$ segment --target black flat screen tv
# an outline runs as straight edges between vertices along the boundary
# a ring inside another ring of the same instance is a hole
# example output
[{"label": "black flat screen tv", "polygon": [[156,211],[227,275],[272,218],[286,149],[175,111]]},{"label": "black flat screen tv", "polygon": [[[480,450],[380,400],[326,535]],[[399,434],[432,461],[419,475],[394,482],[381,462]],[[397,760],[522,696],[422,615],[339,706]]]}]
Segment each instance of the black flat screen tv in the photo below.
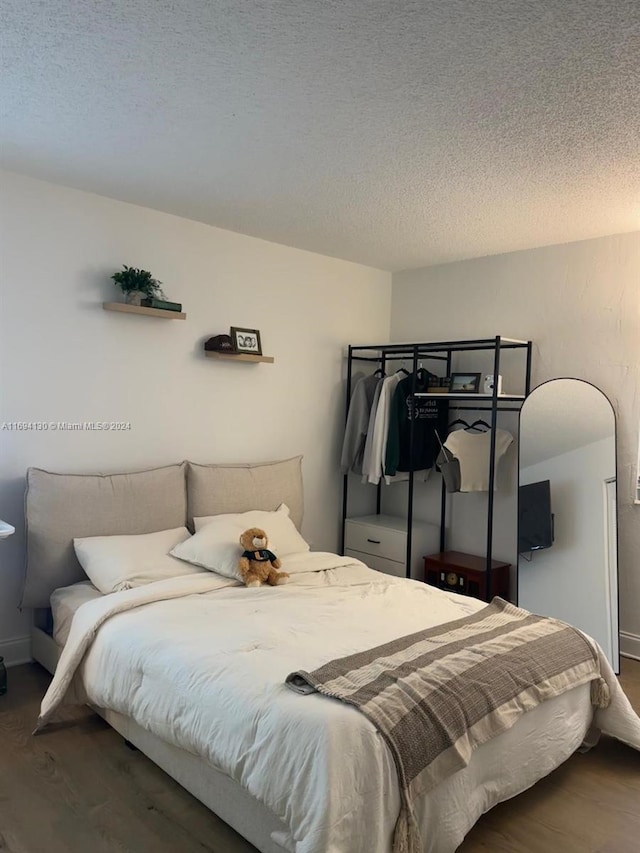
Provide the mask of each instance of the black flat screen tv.
[{"label": "black flat screen tv", "polygon": [[554,542],[553,515],[551,511],[550,480],[519,486],[518,550],[519,554],[550,548]]}]

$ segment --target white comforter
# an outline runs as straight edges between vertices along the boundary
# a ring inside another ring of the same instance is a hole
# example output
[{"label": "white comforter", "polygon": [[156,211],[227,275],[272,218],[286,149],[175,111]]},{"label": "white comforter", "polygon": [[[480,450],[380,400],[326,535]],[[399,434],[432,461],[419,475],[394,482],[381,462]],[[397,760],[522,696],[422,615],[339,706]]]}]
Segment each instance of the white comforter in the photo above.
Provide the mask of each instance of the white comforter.
[{"label": "white comforter", "polygon": [[[214,574],[183,577],[113,594],[83,604],[77,612],[55,676],[42,704],[40,725],[46,724],[65,694],[77,669],[81,678],[82,698],[130,717],[161,738],[202,757],[238,782],[282,820],[282,830],[273,840],[294,853],[388,853],[399,806],[396,772],[388,749],[369,721],[353,708],[317,695],[301,697],[284,687],[285,675],[300,668],[310,671],[329,660],[471,613],[484,606],[482,602],[440,591],[420,583],[384,576],[349,558],[315,553],[290,556],[282,568],[306,569],[284,587],[249,589]],[[422,802],[417,810],[427,853],[448,853],[456,848],[479,815],[496,803],[527,788],[569,756],[580,745],[593,719],[587,684],[528,713],[513,729],[479,748],[468,767],[451,777]],[[603,730],[640,749],[640,723],[602,654],[601,669],[610,686],[613,700],[607,710],[598,712],[597,723]]]}]

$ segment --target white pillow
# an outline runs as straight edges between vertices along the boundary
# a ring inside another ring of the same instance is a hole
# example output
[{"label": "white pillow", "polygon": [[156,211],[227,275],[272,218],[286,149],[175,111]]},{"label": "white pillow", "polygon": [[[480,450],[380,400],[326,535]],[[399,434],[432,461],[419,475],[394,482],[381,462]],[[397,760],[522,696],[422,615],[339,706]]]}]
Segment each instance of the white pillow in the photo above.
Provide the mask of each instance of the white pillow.
[{"label": "white pillow", "polygon": [[238,568],[238,561],[242,554],[242,549],[239,543],[240,534],[250,527],[258,527],[264,529],[269,541],[268,547],[278,558],[296,552],[308,552],[310,547],[297,530],[289,515],[289,509],[285,504],[281,504],[278,510],[271,512],[259,510],[237,513],[195,518],[194,523],[196,532],[194,536],[178,545],[171,551],[172,555],[193,564],[216,572],[224,576],[241,580]]},{"label": "white pillow", "polygon": [[97,589],[106,594],[169,578],[196,573],[202,570],[190,566],[170,555],[171,548],[190,539],[190,534],[185,526],[174,529],[139,535],[121,535],[74,538],[74,546],[77,557],[87,575]]}]

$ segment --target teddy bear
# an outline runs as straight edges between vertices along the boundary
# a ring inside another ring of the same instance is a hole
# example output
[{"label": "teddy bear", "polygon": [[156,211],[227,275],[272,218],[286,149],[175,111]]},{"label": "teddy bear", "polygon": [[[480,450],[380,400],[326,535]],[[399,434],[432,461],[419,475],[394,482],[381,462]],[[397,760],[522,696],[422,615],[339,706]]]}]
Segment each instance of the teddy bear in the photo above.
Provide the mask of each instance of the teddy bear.
[{"label": "teddy bear", "polygon": [[286,583],[289,576],[286,572],[277,572],[281,566],[281,562],[274,553],[268,550],[268,537],[264,530],[257,528],[250,528],[242,533],[239,540],[240,544],[244,550],[238,564],[240,575],[246,586],[251,587],[261,586],[265,582],[270,585],[277,585]]}]

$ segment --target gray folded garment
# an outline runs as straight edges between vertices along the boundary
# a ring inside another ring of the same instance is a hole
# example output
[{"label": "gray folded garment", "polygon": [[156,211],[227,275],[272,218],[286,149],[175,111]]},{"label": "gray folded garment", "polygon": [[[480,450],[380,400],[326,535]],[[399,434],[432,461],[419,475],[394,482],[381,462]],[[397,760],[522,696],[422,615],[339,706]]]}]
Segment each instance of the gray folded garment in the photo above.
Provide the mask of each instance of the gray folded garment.
[{"label": "gray folded garment", "polygon": [[460,464],[458,459],[452,455],[450,451],[443,447],[436,460],[436,465],[442,473],[447,493],[452,493],[459,492],[461,487],[461,481]]}]

